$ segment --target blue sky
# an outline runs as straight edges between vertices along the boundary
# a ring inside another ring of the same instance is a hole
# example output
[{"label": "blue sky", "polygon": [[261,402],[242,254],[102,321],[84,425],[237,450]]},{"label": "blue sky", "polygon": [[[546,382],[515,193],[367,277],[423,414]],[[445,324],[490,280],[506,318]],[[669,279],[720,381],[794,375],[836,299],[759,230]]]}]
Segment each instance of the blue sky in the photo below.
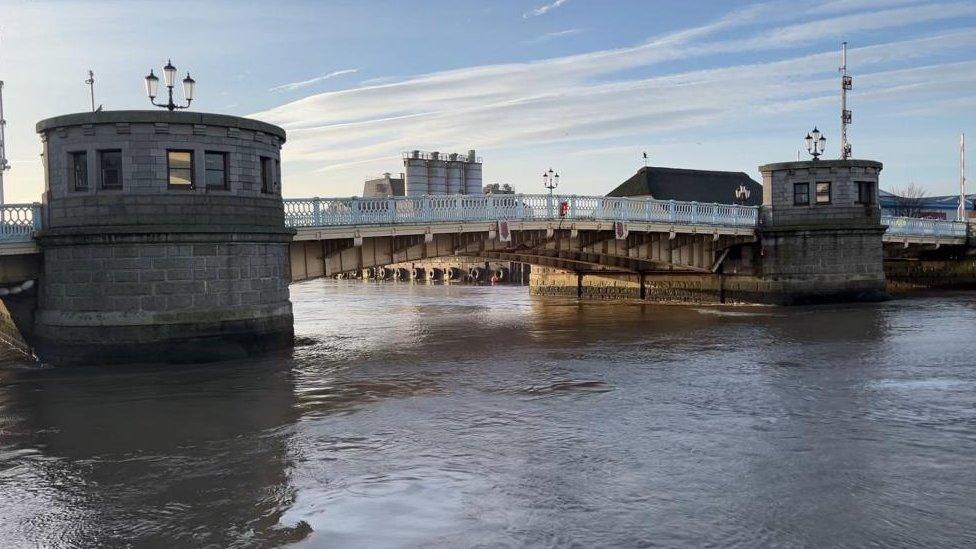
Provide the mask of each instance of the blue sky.
[{"label": "blue sky", "polygon": [[283,153],[285,196],[347,196],[360,193],[366,176],[401,170],[400,152],[409,149],[460,151],[476,148],[484,159],[485,182],[511,183],[521,192],[544,192],[539,174],[550,166],[560,171],[562,192],[601,195],[634,172],[645,149],[654,165],[744,171],[758,179],[758,164],[795,159],[805,133],[817,124],[828,138],[827,157],[837,157],[839,137],[838,45],[850,42],[849,67],[854,76],[852,141],[855,157],[884,161],[882,187],[897,188],[914,181],[933,195],[957,192],[959,131],[967,131],[976,144],[976,1],[874,0],[773,1],[756,3],[694,0],[592,0],[232,2],[55,2],[0,0],[0,79],[5,81],[8,153],[13,167],[7,174],[7,201],[37,201],[44,186],[34,123],[48,116],[87,110],[87,69],[96,71],[96,100],[108,109],[146,108],[142,76],[168,59],[198,80],[195,110],[251,116],[284,126],[290,134]]}]

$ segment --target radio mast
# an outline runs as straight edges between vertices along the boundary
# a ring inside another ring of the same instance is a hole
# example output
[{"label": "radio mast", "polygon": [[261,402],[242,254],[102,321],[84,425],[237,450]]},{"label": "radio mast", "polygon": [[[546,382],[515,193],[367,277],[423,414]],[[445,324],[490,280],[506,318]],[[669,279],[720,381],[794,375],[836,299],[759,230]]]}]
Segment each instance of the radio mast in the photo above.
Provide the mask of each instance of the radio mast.
[{"label": "radio mast", "polygon": [[852,89],[852,77],[847,74],[847,42],[842,42],[842,57],[840,71],[842,76],[841,103],[842,108],[841,117],[841,159],[845,160],[851,158],[851,146],[848,141],[848,127],[852,120],[852,116],[851,112],[847,107],[847,92]]},{"label": "radio mast", "polygon": [[959,202],[957,212],[957,221],[965,221],[966,217],[965,205],[966,203],[966,195],[965,160],[965,134],[961,132],[960,139],[960,189]]},{"label": "radio mast", "polygon": [[3,113],[3,99],[2,95],[3,85],[3,81],[0,79],[0,205],[4,204],[4,184],[3,180],[4,172],[10,168],[10,167],[5,154],[5,128],[6,122]]}]

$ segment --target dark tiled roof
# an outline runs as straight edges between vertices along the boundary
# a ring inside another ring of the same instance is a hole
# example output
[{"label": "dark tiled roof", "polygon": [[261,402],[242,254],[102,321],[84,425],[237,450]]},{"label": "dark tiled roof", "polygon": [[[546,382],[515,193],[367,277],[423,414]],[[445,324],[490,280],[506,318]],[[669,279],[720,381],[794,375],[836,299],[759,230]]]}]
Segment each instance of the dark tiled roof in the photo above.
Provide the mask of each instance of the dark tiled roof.
[{"label": "dark tiled roof", "polygon": [[[655,167],[643,167],[634,175],[616,188],[606,195],[612,197],[649,196],[656,199],[705,202],[710,203],[743,203],[749,205],[758,205],[762,203],[762,186],[743,172],[731,172]],[[736,200],[736,190],[744,186],[750,196],[743,200]]]}]

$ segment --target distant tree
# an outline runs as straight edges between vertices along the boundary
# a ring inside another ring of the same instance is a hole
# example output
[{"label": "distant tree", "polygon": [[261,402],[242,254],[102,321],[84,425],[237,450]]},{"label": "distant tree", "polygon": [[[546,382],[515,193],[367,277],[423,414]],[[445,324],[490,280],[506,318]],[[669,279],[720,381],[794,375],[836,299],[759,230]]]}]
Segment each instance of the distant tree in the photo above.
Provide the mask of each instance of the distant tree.
[{"label": "distant tree", "polygon": [[925,189],[912,183],[904,187],[892,189],[894,197],[895,207],[895,215],[907,217],[922,217],[922,206],[927,193]]}]

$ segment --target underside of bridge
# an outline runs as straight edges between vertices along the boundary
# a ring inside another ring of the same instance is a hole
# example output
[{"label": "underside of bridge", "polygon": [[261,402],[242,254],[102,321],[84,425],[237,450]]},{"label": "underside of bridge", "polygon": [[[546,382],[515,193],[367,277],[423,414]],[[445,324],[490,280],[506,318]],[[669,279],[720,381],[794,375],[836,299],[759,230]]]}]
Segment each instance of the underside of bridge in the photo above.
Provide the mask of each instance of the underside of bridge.
[{"label": "underside of bridge", "polygon": [[753,235],[651,233],[631,233],[619,239],[613,230],[540,229],[542,230],[511,230],[509,241],[501,241],[493,231],[405,235],[296,241],[291,244],[291,268],[293,281],[358,271],[370,267],[456,256],[515,262],[572,272],[598,271],[627,273],[680,272],[706,274],[715,272],[721,259],[730,257],[729,252],[753,241]]}]

